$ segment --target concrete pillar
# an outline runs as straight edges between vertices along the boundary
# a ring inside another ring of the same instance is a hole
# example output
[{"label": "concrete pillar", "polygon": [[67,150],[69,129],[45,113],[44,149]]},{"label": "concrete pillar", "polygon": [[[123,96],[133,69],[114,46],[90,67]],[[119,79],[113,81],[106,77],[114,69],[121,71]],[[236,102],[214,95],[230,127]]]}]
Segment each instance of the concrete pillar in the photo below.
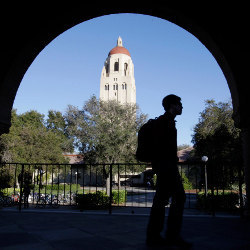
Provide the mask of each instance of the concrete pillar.
[{"label": "concrete pillar", "polygon": [[243,152],[243,154],[244,170],[245,174],[246,192],[246,197],[247,199],[246,204],[245,215],[248,217],[250,217],[250,127],[247,128],[242,128],[241,131],[242,140]]},{"label": "concrete pillar", "polygon": [[9,126],[9,124],[1,123],[0,121],[0,135],[7,133],[9,133],[10,124]]},{"label": "concrete pillar", "polygon": [[2,96],[1,93],[2,90],[0,88],[0,115],[1,113],[0,122],[0,135],[7,133],[9,133],[9,131],[11,124],[11,115],[12,103],[10,99],[10,98]]}]

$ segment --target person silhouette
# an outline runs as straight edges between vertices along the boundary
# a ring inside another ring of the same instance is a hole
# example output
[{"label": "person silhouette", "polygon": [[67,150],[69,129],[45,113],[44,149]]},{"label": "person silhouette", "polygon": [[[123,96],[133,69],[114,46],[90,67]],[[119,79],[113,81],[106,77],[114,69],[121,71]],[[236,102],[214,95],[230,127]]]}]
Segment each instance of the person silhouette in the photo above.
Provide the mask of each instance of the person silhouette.
[{"label": "person silhouette", "polygon": [[[155,121],[153,131],[153,138],[152,167],[157,176],[156,187],[156,192],[154,197],[147,229],[146,242],[148,246],[167,245],[173,245],[179,247],[190,248],[191,244],[183,239],[180,234],[182,225],[182,221],[185,199],[185,193],[177,165],[178,160],[177,153],[177,131],[175,125],[175,117],[182,114],[182,108],[181,98],[172,94],[164,97],[162,103],[165,113],[157,118]],[[164,238],[160,235],[164,227],[165,213],[165,206],[168,204],[171,197],[171,202],[168,217],[166,234]]]},{"label": "person silhouette", "polygon": [[23,189],[23,194],[24,208],[28,208],[29,206],[29,204],[28,199],[31,191],[32,181],[32,175],[29,171],[25,171],[22,175],[22,173],[19,174],[18,179],[19,185],[20,183],[20,186],[22,181]]}]

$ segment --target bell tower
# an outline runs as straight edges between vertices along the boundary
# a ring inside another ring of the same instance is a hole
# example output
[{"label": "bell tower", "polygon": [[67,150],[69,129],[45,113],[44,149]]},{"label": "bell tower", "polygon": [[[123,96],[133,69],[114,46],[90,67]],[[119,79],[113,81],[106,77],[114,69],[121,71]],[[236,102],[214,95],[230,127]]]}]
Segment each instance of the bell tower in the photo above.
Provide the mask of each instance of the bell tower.
[{"label": "bell tower", "polygon": [[123,104],[136,104],[136,91],[134,75],[134,66],[129,52],[123,45],[122,38],[118,36],[117,42],[117,46],[110,50],[109,54],[105,61],[101,74],[100,85],[100,99],[104,101],[115,100]]}]

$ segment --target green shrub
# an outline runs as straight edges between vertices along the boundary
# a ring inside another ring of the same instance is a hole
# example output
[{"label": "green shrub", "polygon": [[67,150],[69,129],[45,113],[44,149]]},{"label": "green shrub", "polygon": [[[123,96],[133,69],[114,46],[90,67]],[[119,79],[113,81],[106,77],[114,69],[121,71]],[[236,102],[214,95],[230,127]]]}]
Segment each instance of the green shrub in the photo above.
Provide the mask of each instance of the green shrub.
[{"label": "green shrub", "polygon": [[11,188],[9,187],[13,186],[13,177],[10,172],[9,169],[3,167],[3,168],[0,169],[0,190],[2,190],[6,188]]},{"label": "green shrub", "polygon": [[[103,191],[98,191],[94,193],[78,194],[77,193],[76,200],[76,201],[78,208],[83,209],[107,209],[109,206],[110,201],[110,197]],[[127,196],[127,191],[123,190],[113,190],[112,193],[112,203],[115,204],[121,204],[126,202]]]},{"label": "green shrub", "polygon": [[[47,185],[44,185],[40,186],[40,191],[44,192],[45,192],[45,186],[46,188],[46,192],[55,191],[59,191],[63,192],[65,187],[65,192],[70,192],[71,189],[71,192],[75,192],[80,190],[80,184],[70,184],[72,185],[67,184],[63,185],[65,184],[54,184],[53,186],[50,184]],[[34,190],[36,192],[38,192],[39,190],[39,185],[35,185]]]},{"label": "green shrub", "polygon": [[76,200],[78,208],[83,209],[104,209],[108,208],[109,204],[109,196],[107,196],[105,192],[99,191],[98,191],[94,193],[80,194],[77,195]]},{"label": "green shrub", "polygon": [[182,172],[182,177],[184,190],[189,190],[193,188],[192,185],[192,184],[189,180],[187,176],[183,173]]},{"label": "green shrub", "polygon": [[127,198],[127,191],[125,190],[113,190],[112,193],[112,200],[113,204],[122,204],[126,202]]},{"label": "green shrub", "polygon": [[239,196],[237,193],[229,192],[224,192],[224,194],[221,190],[220,192],[214,194],[214,196],[212,196],[211,192],[208,192],[207,197],[206,197],[204,192],[199,192],[197,195],[197,207],[203,209],[210,209],[214,208],[216,210],[233,210],[237,209],[237,205],[239,204]]}]

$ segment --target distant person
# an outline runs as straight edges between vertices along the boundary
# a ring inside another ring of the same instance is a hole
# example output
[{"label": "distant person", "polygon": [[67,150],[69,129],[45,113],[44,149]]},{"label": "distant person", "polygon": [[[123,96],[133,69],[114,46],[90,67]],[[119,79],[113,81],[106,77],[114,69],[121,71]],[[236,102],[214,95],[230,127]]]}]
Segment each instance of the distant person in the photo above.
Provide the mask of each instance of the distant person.
[{"label": "distant person", "polygon": [[21,186],[21,182],[23,182],[23,192],[24,208],[28,208],[29,206],[29,204],[28,199],[31,191],[32,183],[32,176],[30,172],[27,172],[25,171],[22,176],[21,172],[18,177],[18,180]]},{"label": "distant person", "polygon": [[30,172],[25,172],[24,175],[24,186],[23,190],[24,196],[24,208],[28,208],[29,207],[29,203],[28,199],[31,191],[32,181],[32,176]]},{"label": "distant person", "polygon": [[[156,192],[154,198],[147,230],[147,245],[152,246],[159,246],[166,245],[187,248],[191,248],[191,243],[186,242],[180,235],[181,231],[184,205],[185,201],[185,193],[177,165],[178,158],[177,157],[177,131],[175,125],[175,117],[182,114],[182,108],[181,98],[175,95],[168,95],[163,99],[162,103],[165,113],[156,119],[153,128],[153,143],[152,148],[154,149],[152,159],[152,167],[157,176],[156,187]],[[171,197],[171,203],[168,217],[166,234],[164,239],[161,235],[164,226],[165,214],[165,207],[169,202]]]}]

